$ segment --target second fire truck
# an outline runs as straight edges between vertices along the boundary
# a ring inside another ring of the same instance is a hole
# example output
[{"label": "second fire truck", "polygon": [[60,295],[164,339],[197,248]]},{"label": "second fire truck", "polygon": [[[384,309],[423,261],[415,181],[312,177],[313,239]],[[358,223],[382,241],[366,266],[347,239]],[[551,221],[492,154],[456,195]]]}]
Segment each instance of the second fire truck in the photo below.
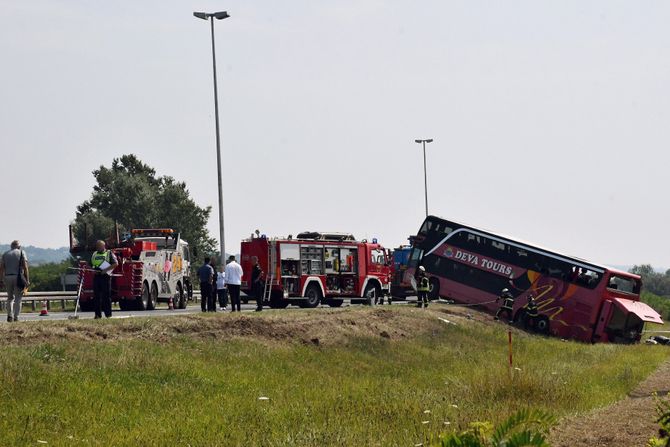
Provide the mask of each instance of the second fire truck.
[{"label": "second fire truck", "polygon": [[241,289],[246,293],[251,294],[252,257],[256,257],[265,275],[262,290],[264,302],[275,308],[284,308],[291,304],[312,308],[322,304],[338,307],[342,305],[344,298],[351,299],[351,303],[361,303],[373,305],[383,296],[389,294],[391,272],[390,261],[384,248],[374,238],[371,243],[365,240],[357,242],[352,235],[341,233],[306,232],[298,234],[295,238],[269,238],[264,235],[257,235],[243,241],[241,245],[241,263],[244,273]]}]

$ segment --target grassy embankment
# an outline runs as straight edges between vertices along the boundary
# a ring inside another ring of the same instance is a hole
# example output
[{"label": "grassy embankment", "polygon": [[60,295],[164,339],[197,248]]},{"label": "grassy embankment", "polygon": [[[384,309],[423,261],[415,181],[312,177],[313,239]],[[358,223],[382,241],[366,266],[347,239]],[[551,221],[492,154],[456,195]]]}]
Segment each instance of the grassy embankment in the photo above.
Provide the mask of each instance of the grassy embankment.
[{"label": "grassy embankment", "polygon": [[[382,312],[364,307],[328,312],[271,312],[250,316],[224,315],[182,318],[26,323],[0,328],[4,346],[0,347],[0,445],[34,445],[39,439],[53,445],[409,445],[434,440],[437,434],[475,420],[499,421],[518,408],[530,407],[547,410],[557,416],[586,411],[621,398],[669,356],[666,346],[589,345],[515,333],[515,369],[511,378],[507,366],[507,328],[501,324],[483,323],[437,312],[396,307]],[[311,330],[295,327],[299,342],[290,342],[291,319],[314,319],[312,328],[318,327],[319,342],[309,340]],[[355,336],[342,338],[348,329],[328,326],[334,317],[357,321]],[[403,319],[403,326],[392,332],[380,331],[380,317],[392,327],[394,319]],[[270,333],[282,329],[283,342],[259,333],[266,324]],[[437,319],[444,316],[458,324],[447,324]],[[232,332],[238,336],[228,342],[224,336]],[[122,330],[126,336],[121,340],[113,336]],[[336,342],[328,343],[331,332]]]}]

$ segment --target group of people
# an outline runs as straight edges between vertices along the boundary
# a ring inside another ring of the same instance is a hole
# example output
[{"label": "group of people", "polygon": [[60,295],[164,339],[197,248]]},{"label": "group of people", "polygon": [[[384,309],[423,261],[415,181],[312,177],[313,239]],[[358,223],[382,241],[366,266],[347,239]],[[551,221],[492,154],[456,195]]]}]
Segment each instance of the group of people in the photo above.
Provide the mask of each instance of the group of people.
[{"label": "group of people", "polygon": [[226,264],[219,267],[217,271],[214,259],[205,256],[204,263],[198,270],[197,274],[200,282],[201,300],[201,308],[202,312],[217,312],[217,300],[221,311],[228,311],[228,297],[230,297],[232,312],[241,311],[240,290],[243,271],[239,263],[236,262],[235,256],[231,255],[226,262]]},{"label": "group of people", "polygon": [[[514,324],[514,316],[513,309],[515,298],[507,288],[503,288],[501,294],[496,300],[496,302],[502,300],[501,306],[496,313],[495,320],[499,320],[502,314],[506,315],[510,324]],[[540,315],[538,306],[533,295],[529,294],[527,299],[528,301],[525,307],[525,311],[523,315],[523,321],[524,329],[537,329],[537,325]]]},{"label": "group of people", "polygon": [[[221,266],[217,272],[212,258],[206,257],[203,264],[198,271],[198,277],[200,282],[201,298],[201,312],[216,312],[216,302],[218,298],[221,311],[227,311],[228,294],[231,300],[231,312],[241,312],[240,288],[243,269],[236,261],[235,256],[230,255],[225,266]],[[251,258],[252,263],[251,284],[251,298],[255,299],[257,304],[256,311],[261,311],[263,307],[263,297],[264,273],[259,265],[257,256]]]},{"label": "group of people", "polygon": [[[422,308],[427,308],[429,302],[430,282],[426,274],[425,266],[419,266],[416,271],[415,276],[417,295],[417,307]],[[515,298],[508,288],[504,288],[501,292],[501,295],[496,299],[496,303],[502,300],[502,304],[496,313],[494,319],[499,320],[501,315],[505,314],[510,324],[514,323],[514,311],[513,309]],[[537,329],[537,323],[540,319],[539,308],[533,295],[529,293],[528,299],[523,316],[523,324],[525,329]]]}]

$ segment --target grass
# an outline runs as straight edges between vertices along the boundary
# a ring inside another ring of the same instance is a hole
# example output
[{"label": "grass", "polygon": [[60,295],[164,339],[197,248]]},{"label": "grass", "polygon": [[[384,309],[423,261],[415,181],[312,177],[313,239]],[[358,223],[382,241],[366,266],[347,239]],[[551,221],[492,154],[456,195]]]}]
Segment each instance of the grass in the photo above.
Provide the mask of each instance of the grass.
[{"label": "grass", "polygon": [[[502,325],[461,324],[448,326],[427,312],[423,320],[418,319],[417,336],[398,341],[377,337],[360,337],[332,346],[260,342],[248,339],[231,340],[195,338],[183,335],[161,342],[142,340],[41,343],[35,346],[12,345],[0,347],[0,435],[3,445],[34,445],[40,439],[52,445],[268,445],[412,445],[434,441],[438,434],[450,428],[463,428],[472,420],[500,421],[516,410],[531,406],[561,416],[600,407],[621,398],[669,356],[666,346],[588,345],[520,334],[515,337],[515,365],[521,369],[510,376],[507,366],[507,333]],[[117,321],[104,321],[104,325],[124,324]],[[360,307],[349,312],[368,312]]]}]

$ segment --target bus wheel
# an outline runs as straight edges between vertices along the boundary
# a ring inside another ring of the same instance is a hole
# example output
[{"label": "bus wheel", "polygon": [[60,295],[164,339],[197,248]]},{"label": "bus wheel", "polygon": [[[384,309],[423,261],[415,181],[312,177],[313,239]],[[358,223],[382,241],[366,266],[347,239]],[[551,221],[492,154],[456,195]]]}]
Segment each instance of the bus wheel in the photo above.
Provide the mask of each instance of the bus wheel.
[{"label": "bus wheel", "polygon": [[328,300],[327,304],[331,307],[341,307],[343,304],[343,300],[339,299],[330,299],[332,300]]},{"label": "bus wheel", "polygon": [[151,286],[151,292],[149,296],[149,298],[146,309],[149,310],[154,310],[156,306],[158,295],[158,289],[157,285],[154,281]]},{"label": "bus wheel", "polygon": [[549,334],[550,324],[549,320],[546,316],[542,316],[537,319],[535,328],[538,333],[545,334],[545,335]]},{"label": "bus wheel", "polygon": [[305,294],[305,298],[302,303],[303,303],[303,307],[310,308],[314,308],[318,306],[321,300],[321,292],[319,288],[314,284],[310,284],[307,288]]},{"label": "bus wheel", "polygon": [[429,287],[428,296],[429,300],[435,300],[439,298],[440,286],[439,280],[435,277],[431,277],[429,281]]},{"label": "bus wheel", "polygon": [[377,299],[381,296],[381,292],[380,288],[376,285],[371,283],[367,285],[364,294],[365,299],[364,304],[370,306],[376,305]]}]

